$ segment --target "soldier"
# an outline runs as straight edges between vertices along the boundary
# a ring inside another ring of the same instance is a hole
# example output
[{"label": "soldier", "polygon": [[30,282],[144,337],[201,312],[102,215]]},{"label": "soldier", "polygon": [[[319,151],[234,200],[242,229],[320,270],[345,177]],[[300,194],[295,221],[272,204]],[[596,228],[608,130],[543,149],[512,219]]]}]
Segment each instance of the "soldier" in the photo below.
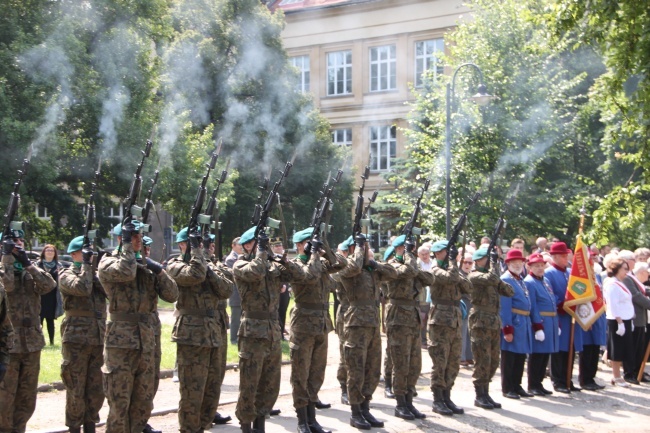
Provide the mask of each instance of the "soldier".
[{"label": "soldier", "polygon": [[[488,247],[484,245],[473,253],[474,269],[468,276],[471,286],[472,307],[469,318],[470,333],[472,349],[475,359],[475,365],[473,376],[476,396],[474,405],[485,409],[501,408],[501,404],[494,401],[489,394],[489,384],[499,365],[501,320],[499,315],[500,305],[500,296],[514,296],[514,289],[498,277],[498,256],[496,251],[492,251],[492,257],[488,258]],[[488,259],[492,260],[496,268],[489,272]]]},{"label": "soldier", "polygon": [[98,277],[109,299],[109,319],[107,326],[104,347],[103,383],[109,407],[106,429],[106,433],[129,433],[141,431],[149,418],[153,407],[153,399],[155,392],[155,314],[158,296],[171,304],[178,299],[178,289],[176,284],[163,269],[161,264],[141,256],[142,238],[139,221],[132,221],[115,227],[114,232],[117,236],[121,246],[111,255],[107,254],[100,260]]},{"label": "soldier", "polygon": [[433,281],[429,284],[431,296],[431,307],[428,319],[428,350],[433,363],[431,375],[431,388],[434,394],[433,411],[442,415],[463,414],[464,410],[456,405],[450,398],[450,393],[459,371],[462,348],[462,312],[460,308],[461,295],[470,293],[471,289],[468,280],[461,276],[458,270],[457,263],[458,250],[453,245],[448,251],[448,241],[442,240],[432,244],[431,250],[436,258],[437,266],[432,269]]},{"label": "soldier", "polygon": [[[10,358],[9,350],[13,347],[13,327],[9,317],[7,301],[7,295],[2,282],[4,279],[4,266],[0,266],[0,382],[1,384],[6,373]],[[4,253],[0,252],[4,256]]]},{"label": "soldier", "polygon": [[533,329],[536,333],[543,330],[544,338],[540,339],[537,335],[533,342],[532,351],[528,360],[528,392],[537,396],[543,396],[552,394],[552,392],[544,388],[542,384],[551,354],[559,351],[559,324],[557,316],[555,296],[549,282],[544,276],[545,262],[543,256],[537,252],[528,257],[529,275],[523,280],[529,291],[531,303],[531,318]]},{"label": "soldier", "polygon": [[[175,280],[180,292],[174,314],[176,318],[171,340],[177,344],[177,355],[181,398],[178,413],[180,432],[185,433],[198,433],[212,426],[218,402],[216,394],[220,390],[221,370],[221,360],[219,356],[219,346],[223,345],[222,334],[217,315],[219,301],[228,299],[232,293],[232,282],[208,260],[210,243],[209,235],[202,239],[198,230],[189,232],[187,227],[177,233],[176,241],[181,252],[179,257],[171,259],[167,267],[170,276]],[[187,254],[188,242],[190,247],[189,262],[183,261]]]},{"label": "soldier", "polygon": [[[524,267],[524,256],[520,249],[511,248],[507,253],[505,261],[508,270],[501,277],[502,281],[510,285],[514,290],[514,296],[502,296],[500,300],[500,315],[502,323],[501,354],[501,372],[502,392],[504,397],[514,399],[522,397],[533,397],[533,394],[527,393],[521,385],[526,355],[532,353],[532,326],[530,318],[531,303],[528,290],[521,277]],[[543,341],[545,337],[543,329],[538,329],[535,334],[535,339]]]},{"label": "soldier", "polygon": [[33,265],[24,249],[24,232],[20,230],[13,230],[10,236],[5,237],[3,244],[3,254],[2,265],[3,269],[2,282],[6,291],[9,317],[14,327],[14,337],[13,346],[9,351],[9,362],[4,380],[0,386],[0,432],[25,432],[26,424],[34,412],[36,401],[41,351],[45,344],[39,316],[41,307],[41,295],[50,292],[57,284],[48,272]]},{"label": "soldier", "polygon": [[358,234],[355,239],[356,246],[353,254],[347,258],[347,266],[338,273],[346,295],[349,305],[344,317],[344,354],[347,370],[347,386],[351,412],[350,425],[357,428],[384,427],[384,422],[377,420],[369,411],[370,401],[379,381],[381,365],[381,347],[379,307],[379,284],[381,279],[392,279],[397,277],[397,273],[392,266],[375,262],[373,253],[362,234]]},{"label": "soldier", "polygon": [[153,239],[148,236],[143,236],[143,256],[146,257],[150,257],[151,252],[151,248],[153,244]]},{"label": "soldier", "polygon": [[[233,272],[241,297],[243,313],[238,337],[239,343],[239,365],[240,375],[239,396],[236,409],[236,415],[239,420],[244,433],[265,431],[265,418],[272,408],[279,394],[281,366],[281,334],[278,317],[279,298],[282,281],[302,279],[303,272],[299,266],[286,260],[286,255],[276,259],[269,251],[269,237],[261,231],[256,242],[255,237],[256,227],[252,227],[239,238],[244,253],[234,265]],[[257,251],[253,250],[257,242]]]},{"label": "soldier", "polygon": [[396,401],[395,416],[406,420],[423,419],[427,417],[413,406],[413,400],[416,384],[422,367],[420,328],[421,330],[420,304],[419,297],[424,285],[415,283],[419,274],[426,271],[419,271],[417,260],[413,252],[414,244],[406,241],[405,235],[401,235],[394,240],[384,255],[384,260],[390,259],[388,263],[395,271],[394,278],[386,283],[386,311],[387,345],[392,363],[392,388]]},{"label": "soldier", "polygon": [[66,424],[72,433],[79,433],[83,424],[85,433],[95,432],[95,424],[99,422],[99,413],[104,401],[104,394],[102,382],[103,346],[106,324],[106,295],[92,267],[93,252],[90,245],[83,245],[84,236],[78,236],[71,241],[66,252],[72,256],[73,264],[59,273],[59,286],[62,295],[65,317],[61,325],[62,345],[62,355],[61,376],[66,389]]},{"label": "soldier", "polygon": [[[350,405],[347,387],[347,368],[345,363],[344,350],[345,337],[344,332],[344,316],[349,306],[348,298],[342,283],[338,272],[332,276],[336,283],[335,294],[339,302],[339,306],[336,312],[335,331],[339,339],[339,363],[337,371],[337,380],[339,381],[341,389],[341,404]],[[350,247],[353,245],[352,235],[347,239],[338,245],[338,253],[347,259]]]}]

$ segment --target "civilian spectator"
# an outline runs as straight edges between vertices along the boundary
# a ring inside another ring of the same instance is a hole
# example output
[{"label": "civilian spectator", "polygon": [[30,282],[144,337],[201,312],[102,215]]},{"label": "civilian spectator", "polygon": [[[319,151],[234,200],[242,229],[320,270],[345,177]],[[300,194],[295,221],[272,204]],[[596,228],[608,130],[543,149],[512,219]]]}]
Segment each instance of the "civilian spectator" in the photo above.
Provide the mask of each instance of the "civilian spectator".
[{"label": "civilian spectator", "polygon": [[548,250],[547,245],[548,245],[548,241],[547,239],[543,237],[539,237],[538,239],[537,237],[536,243],[537,249],[534,251],[540,254]]},{"label": "civilian spectator", "polygon": [[[236,345],[238,341],[238,331],[240,326],[241,316],[241,298],[236,285],[234,285],[232,294],[228,302],[231,308],[230,337],[231,344]],[[243,248],[239,243],[240,238],[236,237],[231,244],[232,249],[228,256],[224,259],[224,264],[228,267],[232,269],[234,264],[243,253]]]},{"label": "civilian spectator", "polygon": [[[419,294],[418,301],[419,299],[419,307],[421,323],[421,344],[422,348],[427,348],[427,316],[430,309],[430,287],[426,286]],[[418,257],[417,262],[420,269],[424,271],[430,272],[433,265],[430,254],[430,246],[423,245],[418,248]]]},{"label": "civilian spectator", "polygon": [[[471,296],[467,294],[463,294],[461,300],[465,305],[465,309],[466,313],[462,319],[462,335],[461,358],[460,365],[467,366],[474,364],[470,338],[468,321],[469,311],[472,309]],[[458,267],[460,272],[463,277],[467,277],[472,270],[473,266],[473,261],[472,256],[474,251],[470,252],[466,252],[463,256],[459,256],[462,260]]]},{"label": "civilian spectator", "polygon": [[41,307],[40,312],[41,326],[46,322],[50,345],[54,345],[55,329],[55,319],[59,317],[63,314],[63,308],[61,295],[58,286],[58,275],[63,266],[58,261],[58,254],[55,246],[51,244],[46,244],[41,253],[40,258],[36,263],[36,266],[48,272],[57,283],[57,286],[51,291],[41,296]]}]

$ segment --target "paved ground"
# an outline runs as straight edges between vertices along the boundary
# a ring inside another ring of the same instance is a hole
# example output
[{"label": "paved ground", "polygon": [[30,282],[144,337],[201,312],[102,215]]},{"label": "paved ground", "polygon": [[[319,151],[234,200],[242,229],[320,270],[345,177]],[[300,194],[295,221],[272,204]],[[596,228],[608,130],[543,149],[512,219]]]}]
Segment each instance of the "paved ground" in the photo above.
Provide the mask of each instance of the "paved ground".
[{"label": "paved ground", "polygon": [[[650,385],[635,386],[625,389],[609,386],[603,391],[574,393],[569,396],[557,394],[547,398],[536,397],[531,399],[508,400],[501,397],[499,373],[492,384],[492,397],[503,403],[504,409],[489,411],[473,407],[474,395],[470,369],[462,368],[452,394],[453,400],[467,411],[464,416],[442,417],[430,411],[432,398],[428,385],[428,373],[431,367],[431,362],[427,352],[423,351],[423,372],[418,383],[419,396],[414,399],[419,410],[427,414],[427,419],[422,421],[405,421],[393,416],[394,400],[385,399],[381,383],[370,406],[376,417],[385,421],[386,428],[372,430],[382,432],[469,432],[486,431],[507,433],[540,431],[563,432],[595,431],[602,432],[619,432],[650,431]],[[347,432],[358,431],[349,426],[349,407],[341,404],[336,372],[338,361],[338,339],[332,332],[329,339],[328,367],[325,382],[320,394],[321,400],[333,404],[332,409],[317,411],[319,422],[335,432]],[[65,430],[64,422],[65,390],[39,393],[35,414],[28,424],[28,431],[56,432]],[[155,401],[154,416],[151,420],[151,424],[167,433],[178,432],[176,409],[179,398],[178,384],[169,379],[162,379]],[[276,407],[282,410],[282,414],[267,421],[267,432],[295,432],[296,420],[291,398],[291,388],[289,383],[290,365],[282,367],[282,385]],[[237,370],[229,370],[226,375],[222,391],[222,405],[219,412],[234,417],[239,377]],[[236,420],[229,425],[213,427],[212,432],[234,433],[240,431]],[[602,385],[611,378],[611,370],[601,363],[602,370],[597,374]],[[103,421],[107,417],[108,409],[106,403],[100,414]],[[545,386],[551,388],[547,378]],[[104,428],[99,428],[99,432],[104,432]]]}]

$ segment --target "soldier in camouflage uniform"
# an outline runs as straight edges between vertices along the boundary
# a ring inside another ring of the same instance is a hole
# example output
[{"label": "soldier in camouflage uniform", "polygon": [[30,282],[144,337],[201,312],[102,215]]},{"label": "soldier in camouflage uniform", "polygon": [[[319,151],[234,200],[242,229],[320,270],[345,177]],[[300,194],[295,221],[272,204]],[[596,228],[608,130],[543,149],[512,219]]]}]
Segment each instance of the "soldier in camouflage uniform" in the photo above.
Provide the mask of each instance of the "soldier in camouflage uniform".
[{"label": "soldier in camouflage uniform", "polygon": [[240,393],[236,409],[236,415],[239,420],[244,433],[265,431],[265,416],[272,408],[279,394],[281,366],[281,335],[278,312],[280,291],[283,281],[304,279],[305,272],[294,263],[286,261],[284,257],[276,258],[269,250],[269,238],[264,232],[260,233],[257,242],[257,250],[253,258],[253,249],[255,245],[255,226],[243,234],[239,241],[244,249],[244,255],[234,264],[233,273],[242,299],[242,321],[238,333],[240,384],[239,389]]},{"label": "soldier in camouflage uniform", "polygon": [[[218,402],[216,394],[220,390],[221,366],[219,346],[223,345],[222,334],[217,315],[219,301],[228,299],[232,293],[232,282],[209,261],[209,235],[203,241],[198,231],[189,232],[187,227],[177,234],[176,241],[181,252],[179,257],[171,259],[167,267],[169,275],[175,280],[180,292],[174,314],[176,318],[172,333],[172,341],[177,343],[177,356],[181,398],[179,404],[178,416],[181,433],[198,433],[211,428]],[[189,242],[190,253],[186,254]],[[189,255],[189,262],[184,260]]]},{"label": "soldier in camouflage uniform", "polygon": [[4,280],[4,266],[0,266],[0,382],[1,384],[6,373],[10,358],[9,351],[13,346],[14,331],[9,315],[7,301],[7,297],[2,280]]},{"label": "soldier in camouflage uniform", "polygon": [[2,282],[6,291],[9,316],[14,328],[14,337],[13,346],[10,350],[9,362],[4,380],[0,385],[0,433],[25,433],[26,424],[35,410],[41,351],[45,344],[40,322],[41,296],[53,290],[56,283],[49,273],[33,265],[23,248],[24,231],[14,230],[11,237],[7,237],[3,242],[3,254],[2,265],[3,269]]},{"label": "soldier in camouflage uniform", "polygon": [[468,275],[472,291],[472,307],[469,317],[470,332],[472,351],[475,358],[475,366],[473,375],[476,395],[474,405],[486,409],[501,408],[501,404],[494,401],[489,394],[489,384],[500,364],[500,336],[501,332],[500,305],[500,296],[512,297],[514,293],[513,288],[501,280],[498,273],[498,257],[496,252],[492,252],[496,270],[489,271],[488,267],[487,246],[474,251],[475,270]]},{"label": "soldier in camouflage uniform", "polygon": [[431,306],[428,317],[428,350],[433,363],[431,375],[431,386],[434,396],[433,411],[442,415],[463,414],[464,410],[455,405],[450,398],[450,393],[459,371],[460,359],[462,348],[462,313],[460,307],[460,299],[463,294],[469,294],[471,290],[469,281],[460,275],[456,260],[458,252],[455,246],[451,246],[448,253],[448,241],[443,240],[432,244],[431,251],[435,255],[437,267],[432,268],[433,280],[429,285],[431,293]]},{"label": "soldier in camouflage uniform", "polygon": [[[349,400],[347,386],[347,368],[345,363],[344,350],[345,337],[344,334],[344,316],[349,304],[348,299],[341,281],[339,273],[335,273],[332,277],[336,283],[335,294],[339,302],[339,306],[336,312],[335,331],[339,339],[339,363],[337,371],[337,380],[339,381],[341,389],[341,403],[349,406]],[[352,242],[352,236],[351,236],[338,246],[338,253],[347,258],[349,249]]]},{"label": "soldier in camouflage uniform", "polygon": [[380,280],[394,279],[399,275],[392,266],[375,262],[373,253],[362,234],[358,234],[355,239],[356,246],[353,254],[347,258],[347,267],[338,273],[350,305],[344,316],[345,326],[344,332],[345,336],[344,351],[348,373],[347,384],[351,409],[350,425],[357,428],[383,427],[384,423],[376,419],[369,411],[370,401],[379,381],[381,365],[381,347],[379,305],[379,286]]},{"label": "soldier in camouflage uniform", "polygon": [[302,281],[291,280],[295,298],[295,306],[291,313],[290,327],[291,331],[290,347],[291,353],[291,378],[294,406],[298,415],[298,433],[321,433],[325,431],[316,420],[315,405],[318,400],[318,393],[323,382],[327,360],[328,334],[334,329],[329,313],[329,297],[332,284],[330,275],[345,268],[345,258],[339,255],[327,259],[320,256],[320,251],[323,245],[316,241],[312,244],[310,240],[313,229],[309,228],[296,233],[293,238],[299,256],[293,260],[302,270],[306,276]]},{"label": "soldier in camouflage uniform", "polygon": [[103,382],[109,409],[105,433],[134,433],[142,430],[151,414],[155,389],[155,311],[158,297],[172,304],[178,297],[178,289],[176,284],[163,269],[160,264],[148,258],[143,259],[140,253],[142,246],[139,222],[133,221],[113,229],[122,246],[112,255],[105,255],[100,262],[98,273],[99,279],[109,299],[109,320],[107,324],[104,348]]},{"label": "soldier in camouflage uniform", "polygon": [[[387,299],[386,323],[387,329],[387,343],[392,363],[393,392],[396,400],[395,416],[406,420],[422,419],[426,417],[413,406],[413,399],[415,388],[422,366],[421,350],[419,301],[418,297],[423,286],[417,282],[417,278],[421,272],[418,267],[417,260],[413,252],[414,244],[406,241],[405,235],[401,235],[394,240],[390,248],[385,252],[384,259],[389,261],[389,265],[393,267],[397,274],[398,278],[388,282],[386,295]],[[390,258],[394,251],[395,256]]]},{"label": "soldier in camouflage uniform", "polygon": [[103,346],[106,323],[106,295],[94,272],[92,265],[93,252],[90,245],[83,245],[84,236],[78,236],[70,242],[67,251],[72,256],[73,264],[69,268],[63,269],[59,275],[59,288],[62,295],[65,317],[61,325],[62,351],[61,378],[66,388],[66,424],[72,433],[79,433],[82,424],[85,433],[95,432],[95,424],[99,422],[99,413],[104,401],[104,394],[102,382]]}]

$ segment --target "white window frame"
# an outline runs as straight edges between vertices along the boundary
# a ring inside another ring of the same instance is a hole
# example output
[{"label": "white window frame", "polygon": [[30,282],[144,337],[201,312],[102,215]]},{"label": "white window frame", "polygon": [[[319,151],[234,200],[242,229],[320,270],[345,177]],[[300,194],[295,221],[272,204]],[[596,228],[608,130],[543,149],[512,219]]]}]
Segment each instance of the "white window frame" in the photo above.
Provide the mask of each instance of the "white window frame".
[{"label": "white window frame", "polygon": [[344,146],[351,147],[352,143],[352,128],[341,128],[339,129],[334,129],[331,131],[332,135],[332,141],[333,145]]},{"label": "white window frame", "polygon": [[397,89],[397,72],[396,49],[396,45],[385,45],[383,46],[373,47],[369,48],[369,88],[370,92],[376,92],[393,90]]},{"label": "white window frame", "polygon": [[[121,222],[123,219],[123,208],[122,204],[118,202],[119,203],[115,203],[115,206],[111,206],[109,212],[109,217],[117,219]],[[113,249],[118,247],[119,243],[116,235],[113,234],[112,227],[109,233],[109,237],[103,240],[106,249],[110,248]],[[118,212],[116,216],[115,212],[116,208]]]},{"label": "white window frame", "polygon": [[302,93],[306,93],[310,92],[310,59],[309,55],[304,55],[300,56],[295,56],[290,58],[291,64],[298,69],[300,76],[300,82],[297,90],[301,91]]},{"label": "white window frame", "polygon": [[[44,220],[49,220],[51,219],[49,215],[48,209],[44,206],[37,204],[35,206],[35,214],[39,219]],[[44,215],[45,216],[40,216],[39,212],[42,210]]]},{"label": "white window frame", "polygon": [[[444,38],[436,38],[420,41],[416,41],[414,47],[414,57],[415,61],[414,70],[415,75],[414,82],[416,87],[423,87],[423,74],[430,70],[434,70],[434,79],[437,80],[438,75],[442,75],[444,72],[444,68],[437,54],[438,53],[444,53]],[[421,54],[418,54],[418,45],[422,44]]]},{"label": "white window frame", "polygon": [[[327,87],[326,92],[328,96],[348,95],[352,94],[352,50],[343,50],[341,51],[330,52],[326,54],[327,74]],[[341,81],[343,84],[343,90],[339,92],[338,85]],[[330,85],[334,86],[330,90]]]},{"label": "white window frame", "polygon": [[389,171],[392,167],[392,161],[396,158],[397,146],[397,137],[396,126],[392,125],[382,125],[380,126],[370,126],[369,131],[369,140],[371,160],[371,171],[378,172]]}]

